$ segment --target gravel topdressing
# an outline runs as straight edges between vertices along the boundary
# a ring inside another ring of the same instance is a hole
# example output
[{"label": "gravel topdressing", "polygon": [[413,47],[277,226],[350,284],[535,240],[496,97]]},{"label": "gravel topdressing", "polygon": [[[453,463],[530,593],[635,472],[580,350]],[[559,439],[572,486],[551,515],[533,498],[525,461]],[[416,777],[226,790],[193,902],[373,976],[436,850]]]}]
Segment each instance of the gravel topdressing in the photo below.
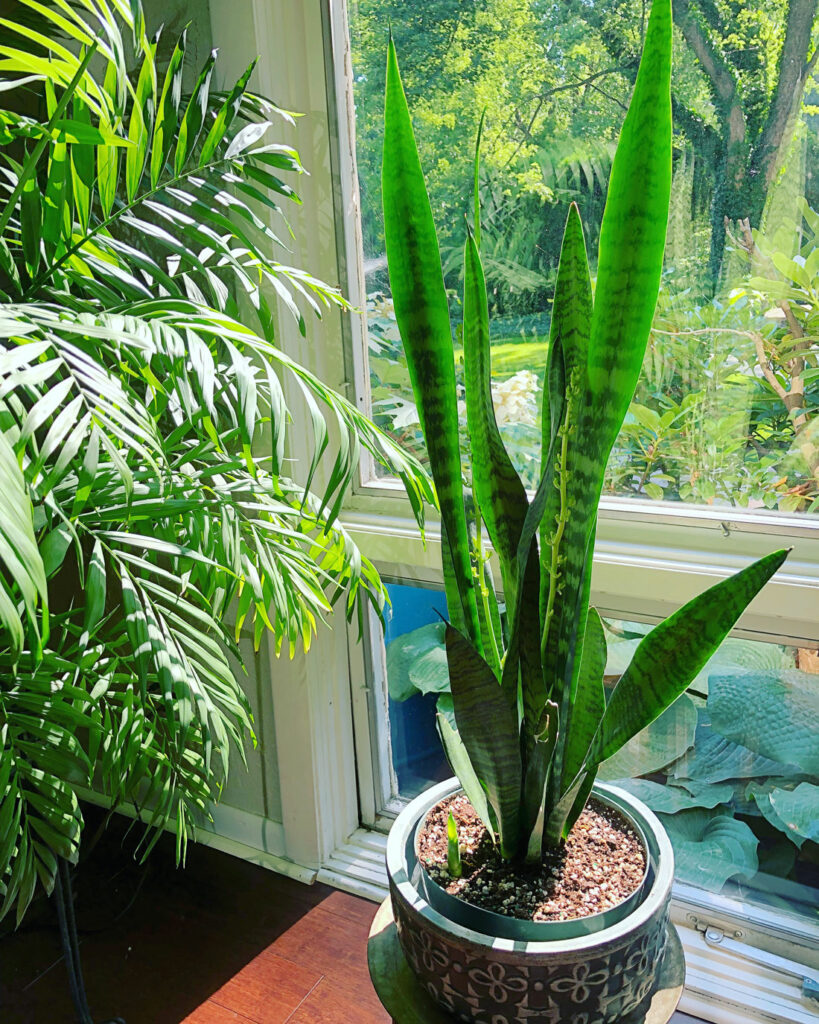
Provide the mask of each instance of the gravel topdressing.
[{"label": "gravel topdressing", "polygon": [[[523,920],[560,921],[586,917],[617,905],[634,892],[642,881],[646,867],[646,857],[641,840],[625,818],[612,809],[593,799],[588,803],[561,849],[548,852],[540,864],[532,866],[512,865],[501,860],[498,849],[467,798],[462,794],[441,801],[429,813],[419,836],[419,856],[431,878],[450,893],[474,905]],[[457,823],[463,870],[462,878],[452,879],[447,870],[447,816],[451,809]]]}]

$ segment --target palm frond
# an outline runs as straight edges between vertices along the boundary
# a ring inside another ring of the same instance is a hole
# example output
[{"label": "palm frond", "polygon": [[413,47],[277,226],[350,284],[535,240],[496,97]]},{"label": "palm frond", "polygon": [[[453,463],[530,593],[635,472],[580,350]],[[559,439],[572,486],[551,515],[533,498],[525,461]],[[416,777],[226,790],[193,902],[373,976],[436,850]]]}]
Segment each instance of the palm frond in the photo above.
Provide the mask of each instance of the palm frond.
[{"label": "palm frond", "polygon": [[[79,5],[18,0],[33,20],[5,18],[0,39],[0,67],[19,87],[41,89],[42,113],[39,119],[0,109],[0,896],[0,917],[14,908],[20,920],[38,884],[51,891],[58,857],[76,858],[81,829],[78,788],[94,783],[116,804],[134,804],[146,826],[143,853],[149,852],[159,828],[175,823],[179,858],[228,776],[230,748],[241,752],[254,723],[236,672],[240,635],[272,633],[275,650],[308,648],[319,623],[339,601],[350,620],[371,602],[380,613],[387,596],[378,574],[341,525],[339,514],[364,451],[402,478],[418,522],[435,493],[421,466],[340,396],[276,345],[274,307],[287,309],[305,331],[304,314],[346,305],[338,290],[291,263],[286,208],[300,199],[285,177],[304,173],[296,150],[273,140],[274,128],[293,115],[248,90],[253,65],[223,94],[211,89],[216,53],[204,61],[189,97],[181,91],[188,56],[183,35],[162,67],[139,0],[85,0]],[[287,462],[290,424],[308,420],[313,447],[307,466]],[[241,321],[247,298],[256,315],[251,326]],[[296,394],[299,408],[289,408],[284,394]]]}]

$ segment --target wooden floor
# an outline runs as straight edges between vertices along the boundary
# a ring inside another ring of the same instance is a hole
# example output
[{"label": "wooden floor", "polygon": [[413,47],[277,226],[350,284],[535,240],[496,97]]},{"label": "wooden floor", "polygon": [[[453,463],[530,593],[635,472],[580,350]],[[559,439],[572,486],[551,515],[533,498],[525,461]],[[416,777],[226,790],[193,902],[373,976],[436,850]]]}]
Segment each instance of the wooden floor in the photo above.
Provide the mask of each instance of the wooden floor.
[{"label": "wooden floor", "polygon": [[[152,854],[146,870],[132,860],[133,836],[124,839],[119,823],[108,832],[78,872],[75,880],[81,947],[89,999],[97,1023],[119,1015],[129,1024],[336,1024],[388,1024],[389,1019],[378,1002],[367,974],[366,943],[375,904],[320,885],[307,886],[201,846],[190,848],[186,871],[174,869],[172,847],[163,841]],[[51,906],[43,902],[34,908],[18,931],[0,938],[0,1021],[4,1024],[74,1024]],[[693,1021],[681,1014],[674,1018],[675,1024]]]}]

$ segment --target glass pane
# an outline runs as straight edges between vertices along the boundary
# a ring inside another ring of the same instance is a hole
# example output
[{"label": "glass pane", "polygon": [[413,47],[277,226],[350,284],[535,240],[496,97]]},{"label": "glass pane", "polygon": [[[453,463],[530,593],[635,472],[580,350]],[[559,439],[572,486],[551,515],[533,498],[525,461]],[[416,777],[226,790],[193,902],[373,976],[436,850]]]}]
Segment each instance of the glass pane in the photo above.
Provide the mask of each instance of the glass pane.
[{"label": "glass pane", "polygon": [[[722,0],[691,0],[684,33],[677,31],[674,74],[675,140],[672,204],[662,291],[641,382],[608,468],[607,495],[785,512],[815,512],[819,506],[819,176],[815,82],[780,77],[780,67],[804,65],[812,49],[807,26],[788,33],[789,54],[782,53],[788,17],[796,24],[796,2],[751,0],[739,8]],[[495,401],[502,432],[523,478],[531,488],[538,475],[540,403],[556,264],[568,202],[580,203],[593,270],[611,159],[636,70],[646,5],[613,0],[544,3],[537,0],[430,0],[349,0],[369,331],[369,370],[374,413],[381,426],[421,450],[419,426],[389,295],[380,204],[381,132],[387,23],[392,24],[438,230],[453,322],[454,359],[459,365],[464,217],[470,214],[471,163],[479,117],[486,110],[480,185],[483,211],[482,252],[490,290]],[[737,84],[731,104],[719,98],[725,82]]]},{"label": "glass pane", "polygon": [[[666,713],[602,765],[597,778],[625,787],[659,814],[674,844],[678,881],[815,919],[819,896],[819,661],[819,652],[730,637],[688,690]],[[386,634],[393,760],[402,796],[411,797],[433,782],[451,776],[434,727],[437,694],[446,688],[446,670],[438,614],[446,608],[442,592],[403,584],[389,586],[393,607]],[[606,620],[607,688],[611,690],[649,626],[638,623]]]},{"label": "glass pane", "polygon": [[448,688],[445,653],[442,646],[441,615],[446,615],[447,605],[443,591],[415,585],[394,583],[387,586],[392,606],[387,612],[385,634],[389,696],[389,724],[393,765],[397,778],[400,795],[411,799],[435,782],[450,778],[452,774],[446,761],[435,724],[435,712],[438,693]]},{"label": "glass pane", "polygon": [[[805,915],[814,921],[819,895],[819,748],[815,742],[819,725],[819,654],[813,651],[729,637],[687,691],[666,713],[601,766],[598,779],[616,782],[646,802],[661,817],[674,845],[678,881]],[[626,667],[647,626],[641,624],[607,621],[607,679],[612,685]]]}]

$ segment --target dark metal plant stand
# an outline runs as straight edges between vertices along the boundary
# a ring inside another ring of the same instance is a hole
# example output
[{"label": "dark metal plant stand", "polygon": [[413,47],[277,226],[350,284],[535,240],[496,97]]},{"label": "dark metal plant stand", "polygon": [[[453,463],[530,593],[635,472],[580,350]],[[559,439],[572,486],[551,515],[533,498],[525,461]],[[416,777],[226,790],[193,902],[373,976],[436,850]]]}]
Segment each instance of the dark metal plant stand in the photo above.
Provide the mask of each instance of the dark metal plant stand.
[{"label": "dark metal plant stand", "polygon": [[[73,896],[68,862],[62,858],[58,858],[58,869],[55,879],[53,899],[56,906],[62,945],[68,976],[70,992],[76,1015],[76,1024],[94,1024],[87,1000],[81,967],[78,938],[73,903]],[[122,1019],[117,1017],[100,1023],[102,1024],[126,1024]]]}]

